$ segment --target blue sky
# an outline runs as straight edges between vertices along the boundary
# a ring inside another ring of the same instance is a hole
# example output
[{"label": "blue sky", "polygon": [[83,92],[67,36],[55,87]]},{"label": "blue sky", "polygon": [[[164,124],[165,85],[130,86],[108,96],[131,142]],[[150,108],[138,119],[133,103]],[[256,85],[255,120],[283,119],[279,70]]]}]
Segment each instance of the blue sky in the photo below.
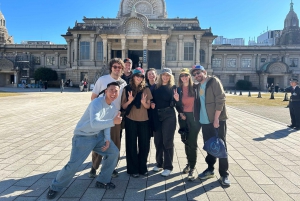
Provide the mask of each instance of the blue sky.
[{"label": "blue sky", "polygon": [[[270,30],[283,29],[284,24],[284,20],[290,9],[290,0],[166,0],[168,18],[173,18],[177,17],[184,18],[193,18],[197,16],[200,22],[200,27],[205,29],[211,27],[214,35],[220,35],[229,38],[244,38],[247,44],[249,37],[253,38],[258,36],[268,29]],[[73,27],[76,20],[81,23],[83,16],[90,17],[116,17],[119,9],[120,0],[26,0],[0,0],[2,13],[4,14],[9,35],[13,35],[15,43],[20,43],[27,40],[45,40],[53,42],[56,44],[66,44],[65,39],[60,35],[66,33],[68,26]],[[300,1],[293,0],[294,4],[294,10],[300,18]]]}]

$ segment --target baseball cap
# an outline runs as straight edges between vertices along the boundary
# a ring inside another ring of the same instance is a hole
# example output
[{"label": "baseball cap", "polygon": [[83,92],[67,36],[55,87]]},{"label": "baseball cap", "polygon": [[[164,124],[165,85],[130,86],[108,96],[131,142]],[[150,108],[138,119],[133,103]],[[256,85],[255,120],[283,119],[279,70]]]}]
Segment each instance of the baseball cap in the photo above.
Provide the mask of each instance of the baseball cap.
[{"label": "baseball cap", "polygon": [[124,58],[124,63],[128,62],[132,64],[132,60],[130,58],[126,58],[125,60]]},{"label": "baseball cap", "polygon": [[190,70],[191,75],[192,74],[193,74],[194,71],[197,70],[205,71],[204,67],[200,65],[195,65],[191,67],[193,68]]},{"label": "baseball cap", "polygon": [[172,70],[169,68],[163,68],[161,72],[161,74],[166,73],[170,75],[172,75]]}]

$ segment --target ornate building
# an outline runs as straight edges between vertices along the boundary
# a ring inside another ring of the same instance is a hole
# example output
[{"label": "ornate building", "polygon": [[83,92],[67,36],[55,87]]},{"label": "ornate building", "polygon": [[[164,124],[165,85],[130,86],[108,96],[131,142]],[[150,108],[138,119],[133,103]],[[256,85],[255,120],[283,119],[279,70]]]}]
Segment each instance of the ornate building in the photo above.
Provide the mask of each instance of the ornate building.
[{"label": "ornate building", "polygon": [[37,67],[49,67],[54,69],[58,72],[59,78],[71,79],[76,86],[85,78],[91,83],[93,82],[106,71],[109,60],[114,57],[132,58],[134,67],[141,66],[145,68],[156,68],[159,72],[162,67],[171,67],[177,80],[179,70],[184,67],[190,67],[195,64],[202,64],[210,74],[214,74],[220,78],[226,88],[234,88],[237,80],[244,79],[252,82],[253,87],[263,89],[267,82],[272,83],[278,83],[282,87],[287,86],[289,78],[299,76],[300,71],[298,63],[300,56],[300,45],[297,41],[299,36],[299,21],[291,3],[290,11],[285,20],[284,28],[276,46],[243,46],[211,45],[216,36],[212,33],[211,28],[202,29],[198,18],[168,18],[165,0],[121,0],[118,13],[116,18],[89,18],[83,17],[83,22],[75,22],[74,26],[68,28],[66,33],[61,36],[66,39],[67,45],[35,44],[0,44],[0,79],[5,73],[6,77],[5,83],[0,80],[0,86],[7,85],[13,82],[20,82],[24,79],[28,82],[33,82],[32,73]]}]

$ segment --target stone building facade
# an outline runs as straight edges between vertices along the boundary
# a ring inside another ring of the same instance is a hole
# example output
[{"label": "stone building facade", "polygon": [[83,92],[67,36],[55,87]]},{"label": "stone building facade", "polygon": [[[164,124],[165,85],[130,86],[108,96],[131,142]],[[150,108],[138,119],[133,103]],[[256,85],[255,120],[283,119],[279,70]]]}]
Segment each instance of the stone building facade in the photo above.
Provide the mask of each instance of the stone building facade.
[{"label": "stone building facade", "polygon": [[177,80],[179,70],[184,67],[190,67],[195,64],[201,64],[206,68],[209,74],[213,74],[219,77],[226,88],[234,88],[236,81],[242,79],[251,80],[253,87],[258,89],[263,87],[268,83],[278,83],[282,87],[288,85],[288,80],[292,77],[298,77],[300,72],[299,66],[300,52],[300,45],[294,40],[290,40],[286,33],[297,36],[299,29],[299,20],[293,9],[293,2],[285,21],[282,36],[276,46],[242,46],[212,45],[213,41],[217,36],[213,34],[211,28],[202,29],[197,18],[168,18],[165,0],[121,0],[118,13],[116,18],[89,18],[83,17],[83,22],[75,22],[74,26],[68,28],[66,33],[61,36],[66,39],[66,44],[56,45],[12,44],[0,44],[0,76],[6,73],[6,79],[4,83],[0,81],[0,86],[6,85],[24,80],[28,82],[33,82],[32,74],[35,69],[41,67],[50,67],[57,71],[60,78],[73,80],[74,85],[80,84],[81,80],[86,79],[91,83],[95,82],[99,76],[106,72],[109,59],[116,57],[133,59],[134,67],[141,66],[145,69],[155,67],[158,71],[165,66],[171,68]]}]

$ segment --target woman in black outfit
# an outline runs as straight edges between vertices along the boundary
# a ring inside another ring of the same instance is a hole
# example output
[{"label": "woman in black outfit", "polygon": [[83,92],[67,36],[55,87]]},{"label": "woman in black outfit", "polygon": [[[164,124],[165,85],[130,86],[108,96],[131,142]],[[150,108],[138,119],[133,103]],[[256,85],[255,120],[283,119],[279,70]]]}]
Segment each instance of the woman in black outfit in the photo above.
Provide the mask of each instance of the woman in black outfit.
[{"label": "woman in black outfit", "polygon": [[164,169],[164,171],[160,174],[163,176],[169,176],[173,169],[173,164],[172,166],[174,151],[174,135],[176,127],[176,116],[174,108],[175,104],[174,98],[173,98],[176,87],[174,81],[174,77],[170,68],[164,68],[161,73],[158,80],[156,87],[153,92],[153,100],[151,104],[151,108],[156,110],[158,115],[158,119],[154,119],[155,126],[156,130],[154,133],[154,142],[156,149],[156,165],[153,169],[153,171],[158,172]]}]

